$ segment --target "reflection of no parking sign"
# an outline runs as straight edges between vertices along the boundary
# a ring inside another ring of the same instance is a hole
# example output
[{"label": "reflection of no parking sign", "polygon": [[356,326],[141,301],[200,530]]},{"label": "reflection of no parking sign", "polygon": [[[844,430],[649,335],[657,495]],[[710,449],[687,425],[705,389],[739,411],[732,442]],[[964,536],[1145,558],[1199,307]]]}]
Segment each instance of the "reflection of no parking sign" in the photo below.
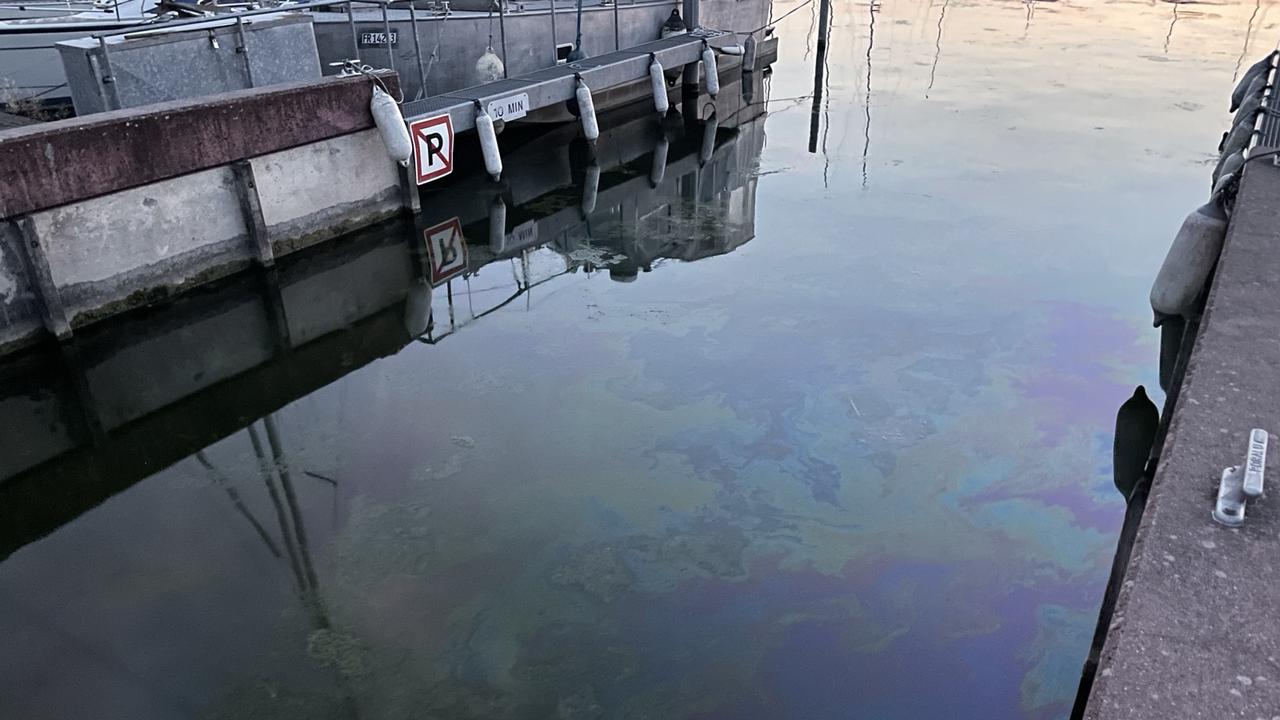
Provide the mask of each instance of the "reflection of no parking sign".
[{"label": "reflection of no parking sign", "polygon": [[409,125],[410,134],[413,140],[417,180],[418,185],[449,175],[452,170],[452,148],[454,136],[450,116],[447,114],[415,121]]},{"label": "reflection of no parking sign", "polygon": [[430,281],[433,286],[438,285],[464,272],[468,265],[467,246],[463,235],[459,218],[455,218],[422,231],[427,248],[430,270]]}]

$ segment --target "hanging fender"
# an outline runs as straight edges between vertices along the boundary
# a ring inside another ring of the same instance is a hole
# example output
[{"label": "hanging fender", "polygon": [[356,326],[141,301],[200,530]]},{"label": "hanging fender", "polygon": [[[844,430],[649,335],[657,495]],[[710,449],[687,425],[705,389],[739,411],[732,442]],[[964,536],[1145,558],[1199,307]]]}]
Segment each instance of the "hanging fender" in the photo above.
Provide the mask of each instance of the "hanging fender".
[{"label": "hanging fender", "polygon": [[1212,179],[1215,187],[1224,178],[1236,174],[1242,167],[1244,163],[1244,151],[1238,151],[1230,155],[1226,155],[1221,158],[1213,173]]},{"label": "hanging fender", "polygon": [[593,143],[599,138],[599,128],[590,89],[579,74],[576,78],[577,86],[575,92],[575,96],[578,106],[580,118],[584,135],[588,141]]},{"label": "hanging fender", "polygon": [[475,66],[475,76],[478,83],[493,82],[504,78],[504,64],[502,60],[494,51],[493,47],[488,47],[485,52],[477,60]]},{"label": "hanging fender", "polygon": [[1253,65],[1246,71],[1233,91],[1229,110],[1235,112],[1242,104],[1250,87],[1256,79],[1261,78],[1265,81],[1266,75],[1271,66],[1271,54],[1268,55]]},{"label": "hanging fender", "polygon": [[663,67],[656,58],[656,54],[650,53],[650,61],[649,72],[656,113],[665,114],[669,108],[669,101]]},{"label": "hanging fender", "polygon": [[375,83],[370,103],[370,109],[375,123],[390,157],[404,167],[408,167],[413,153],[412,142],[406,125],[397,103]]},{"label": "hanging fender", "polygon": [[1232,121],[1232,127],[1242,123],[1253,124],[1254,117],[1261,106],[1266,77],[1257,77],[1250,86]]},{"label": "hanging fender", "polygon": [[1254,126],[1252,122],[1242,122],[1234,126],[1228,134],[1222,144],[1221,151],[1223,157],[1228,156],[1246,148],[1254,130]]},{"label": "hanging fender", "polygon": [[494,181],[499,181],[503,170],[503,165],[493,119],[485,111],[477,100],[476,109],[475,128],[480,142],[485,168]]},{"label": "hanging fender", "polygon": [[714,98],[719,92],[719,81],[714,50],[712,49],[704,39],[701,60],[703,65],[705,89],[710,96]]},{"label": "hanging fender", "polygon": [[1154,312],[1168,316],[1187,316],[1208,280],[1209,275],[1221,252],[1228,222],[1226,215],[1216,197],[1190,213],[1184,221],[1173,241],[1151,288],[1150,303]]}]

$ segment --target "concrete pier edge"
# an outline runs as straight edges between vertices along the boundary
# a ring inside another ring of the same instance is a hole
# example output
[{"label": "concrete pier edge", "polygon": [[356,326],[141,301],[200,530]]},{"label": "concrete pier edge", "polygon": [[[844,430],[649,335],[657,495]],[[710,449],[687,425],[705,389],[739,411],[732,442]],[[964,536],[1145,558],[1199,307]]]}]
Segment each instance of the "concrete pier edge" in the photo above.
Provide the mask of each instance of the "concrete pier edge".
[{"label": "concrete pier edge", "polygon": [[[1230,225],[1169,425],[1167,436],[1115,604],[1084,716],[1091,720],[1199,718],[1273,718],[1280,714],[1280,634],[1276,628],[1280,598],[1275,586],[1280,574],[1280,504],[1274,491],[1248,503],[1244,527],[1224,528],[1210,517],[1222,468],[1243,462],[1250,429],[1264,428],[1275,442],[1280,424],[1280,313],[1276,312],[1280,258],[1276,249],[1280,226],[1280,169],[1268,160],[1249,164],[1241,183]],[[1276,483],[1276,452],[1267,460],[1267,473]]]}]

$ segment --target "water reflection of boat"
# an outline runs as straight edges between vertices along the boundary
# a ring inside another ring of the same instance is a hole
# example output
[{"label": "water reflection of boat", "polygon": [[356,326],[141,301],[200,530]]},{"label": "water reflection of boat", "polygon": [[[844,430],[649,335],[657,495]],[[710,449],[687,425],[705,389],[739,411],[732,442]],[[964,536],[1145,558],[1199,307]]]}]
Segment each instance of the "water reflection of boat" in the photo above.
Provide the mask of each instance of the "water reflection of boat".
[{"label": "water reflection of boat", "polygon": [[[422,217],[414,228],[402,222],[288,257],[271,272],[242,274],[176,302],[87,328],[70,345],[38,348],[1,363],[0,415],[0,558],[61,526],[116,493],[377,358],[396,353],[415,338],[405,324],[435,327],[422,338],[434,343],[494,308],[466,291],[468,278],[511,279],[511,267],[520,277],[498,295],[524,294],[561,276],[617,266],[624,273],[659,267],[663,258],[694,260],[730,251],[752,238],[755,196],[752,166],[763,145],[763,105],[728,107],[737,86],[721,92],[722,121],[707,152],[701,126],[669,128],[670,138],[657,130],[651,115],[626,120],[600,137],[601,165],[594,209],[582,212],[584,167],[567,144],[533,141],[510,155],[506,234],[515,242],[495,249],[489,242],[490,196],[474,199],[480,183],[467,180],[438,192],[432,205],[453,207],[469,241],[466,270],[436,288],[434,320],[407,324],[406,315],[423,312],[420,289],[427,284],[420,230],[440,217]],[[661,141],[669,145],[659,174],[653,164]],[[710,215],[729,219],[720,225],[706,221]]]}]

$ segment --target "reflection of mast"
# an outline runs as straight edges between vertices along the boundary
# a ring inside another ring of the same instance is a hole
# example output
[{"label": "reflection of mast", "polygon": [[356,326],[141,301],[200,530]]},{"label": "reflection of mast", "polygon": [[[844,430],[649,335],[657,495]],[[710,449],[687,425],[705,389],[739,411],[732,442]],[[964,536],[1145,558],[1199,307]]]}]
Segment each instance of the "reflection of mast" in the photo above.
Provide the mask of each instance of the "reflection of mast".
[{"label": "reflection of mast", "polygon": [[869,33],[866,60],[867,71],[866,82],[865,110],[866,120],[864,132],[864,147],[862,155],[862,187],[868,187],[867,161],[869,152],[871,125],[872,71],[872,62],[875,28],[875,14],[877,7],[876,0],[869,0]]},{"label": "reflection of mast", "polygon": [[1026,16],[1024,26],[1024,41],[1029,30],[1029,27],[1035,11],[1035,4],[1036,0],[1023,0],[1026,7]]},{"label": "reflection of mast", "polygon": [[1171,3],[1173,7],[1173,13],[1166,37],[1163,50],[1165,54],[1168,54],[1171,40],[1175,25],[1179,18],[1178,11],[1179,3],[1175,1]]},{"label": "reflection of mast", "polygon": [[[936,70],[940,59],[941,49],[941,40],[943,35],[945,15],[949,4],[949,0],[944,0],[941,9],[937,25],[937,33],[935,41],[935,53],[931,67],[929,82],[926,91],[925,98],[928,99],[929,93],[934,85]],[[1028,24],[1029,20],[1030,15],[1028,15]]]},{"label": "reflection of mast", "polygon": [[258,459],[261,473],[270,499],[275,509],[278,523],[285,548],[288,555],[297,588],[304,596],[308,594],[308,588],[299,558],[292,531],[273,476],[271,466],[256,428],[251,423],[247,429],[255,454]]},{"label": "reflection of mast", "polygon": [[[312,623],[316,630],[330,630],[332,626],[320,595],[318,581],[309,552],[305,527],[277,426],[273,415],[269,414],[262,418],[271,452],[271,459],[267,457],[261,439],[252,423],[247,428],[270,497],[275,508],[285,546],[289,554],[296,582],[304,602],[312,616]],[[340,669],[338,675],[343,703],[348,714],[354,718],[360,717],[355,703],[355,694]],[[276,489],[273,475],[278,477],[283,492],[284,506]],[[306,474],[328,482],[334,481],[312,473]]]},{"label": "reflection of mast", "polygon": [[284,492],[294,526],[294,530],[303,567],[310,588],[313,593],[318,591],[318,581],[310,558],[303,519],[298,504],[288,466],[273,416],[268,414],[263,419],[279,479]]},{"label": "reflection of mast", "polygon": [[1259,13],[1260,9],[1261,0],[1256,0],[1254,9],[1249,19],[1241,53],[1238,58],[1233,73],[1232,81],[1234,82],[1238,77],[1243,60],[1247,54],[1251,40],[1251,36],[1255,21]]},{"label": "reflection of mast", "polygon": [[811,9],[811,22],[809,30],[806,36],[806,46],[802,61],[807,61],[812,50],[812,41],[814,37],[814,26],[816,22],[816,19],[814,11],[814,5],[812,5],[812,0],[809,0]]},{"label": "reflection of mast", "polygon": [[238,491],[218,469],[211,463],[203,451],[198,451],[195,455],[196,459],[211,475],[215,483],[225,491],[236,510],[247,520],[273,555],[278,558],[282,557],[281,552],[264,527],[252,513],[241,498]]},{"label": "reflection of mast", "polygon": [[824,78],[829,30],[830,0],[821,0],[819,7],[817,50],[815,58],[813,104],[812,102],[808,152],[812,154],[817,153],[818,135],[824,88]]}]

